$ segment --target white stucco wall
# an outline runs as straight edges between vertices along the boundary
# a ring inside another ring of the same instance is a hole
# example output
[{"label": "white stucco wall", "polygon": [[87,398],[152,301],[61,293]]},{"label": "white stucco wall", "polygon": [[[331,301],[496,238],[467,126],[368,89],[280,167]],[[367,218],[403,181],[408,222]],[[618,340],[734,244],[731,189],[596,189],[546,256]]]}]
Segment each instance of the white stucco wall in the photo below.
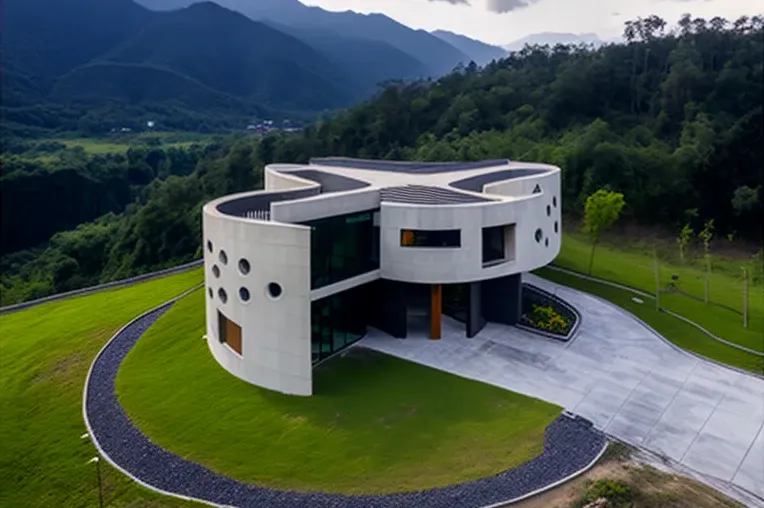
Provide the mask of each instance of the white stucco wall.
[{"label": "white stucco wall", "polygon": [[287,164],[272,164],[265,167],[264,174],[264,190],[270,191],[285,190],[307,187],[315,187],[319,185],[312,181],[301,178],[295,175],[278,172],[301,168],[304,166]]},{"label": "white stucco wall", "polygon": [[[213,202],[205,206],[203,215],[206,307],[208,345],[215,359],[232,374],[248,382],[287,394],[312,395],[312,371],[310,337],[310,230],[302,226],[244,219],[218,214]],[[242,328],[242,355],[237,354],[227,345],[219,342],[217,310]],[[267,288],[272,281],[282,286],[282,295],[275,300],[268,295]],[[245,275],[239,271],[239,260],[243,258],[249,261],[251,271]],[[250,301],[242,302],[238,290],[244,286],[250,291]],[[223,287],[229,296],[224,304],[217,293]],[[221,250],[226,252],[228,262],[224,265],[220,260]],[[213,276],[213,266],[219,266],[220,278]],[[207,241],[212,243],[212,252],[208,248]]]},{"label": "white stucco wall", "polygon": [[[476,281],[529,271],[550,263],[559,253],[561,242],[561,229],[559,187],[559,171],[486,186],[485,191],[494,194],[523,196],[504,201],[454,205],[427,205],[383,203],[381,207],[381,277],[394,280],[424,283],[452,283]],[[482,228],[510,224],[515,224],[515,251],[513,260],[484,267],[482,259]],[[429,230],[442,230],[457,229],[461,231],[461,247],[455,248],[400,246],[400,229]],[[538,243],[534,237],[536,229],[541,229],[544,235]],[[536,184],[541,185],[542,193],[531,194]],[[552,205],[552,196],[557,196],[557,207]],[[558,225],[556,234],[553,227],[556,221]]]}]

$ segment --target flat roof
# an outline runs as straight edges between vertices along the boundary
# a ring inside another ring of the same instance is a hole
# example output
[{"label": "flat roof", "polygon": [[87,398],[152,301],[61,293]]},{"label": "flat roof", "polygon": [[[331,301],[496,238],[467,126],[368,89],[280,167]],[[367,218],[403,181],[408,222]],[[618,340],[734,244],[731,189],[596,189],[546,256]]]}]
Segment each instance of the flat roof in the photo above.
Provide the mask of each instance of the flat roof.
[{"label": "flat roof", "polygon": [[502,159],[468,162],[417,162],[403,161],[359,159],[343,157],[326,157],[324,158],[311,158],[309,162],[312,165],[390,172],[416,174],[430,174],[472,170],[505,166],[509,163],[509,159]]},{"label": "flat roof", "polygon": [[486,202],[492,200],[487,198],[440,187],[420,185],[406,185],[404,186],[387,187],[380,190],[380,197],[382,202],[389,202],[438,205],[445,204]]}]

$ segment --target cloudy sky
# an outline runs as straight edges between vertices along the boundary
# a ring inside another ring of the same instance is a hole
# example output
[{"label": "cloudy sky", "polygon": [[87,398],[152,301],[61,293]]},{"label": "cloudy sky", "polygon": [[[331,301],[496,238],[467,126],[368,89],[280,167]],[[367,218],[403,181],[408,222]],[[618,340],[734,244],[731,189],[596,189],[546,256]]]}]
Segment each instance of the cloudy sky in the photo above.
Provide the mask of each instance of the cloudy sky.
[{"label": "cloudy sky", "polygon": [[661,16],[673,25],[685,11],[697,17],[709,18],[716,16],[734,19],[743,14],[753,15],[764,11],[759,0],[300,0],[307,4],[316,5],[333,11],[352,10],[359,12],[381,12],[411,27],[431,30],[439,28],[460,33],[495,44],[507,44],[527,35],[540,32],[595,33],[605,40],[621,35],[624,21],[654,14]]}]

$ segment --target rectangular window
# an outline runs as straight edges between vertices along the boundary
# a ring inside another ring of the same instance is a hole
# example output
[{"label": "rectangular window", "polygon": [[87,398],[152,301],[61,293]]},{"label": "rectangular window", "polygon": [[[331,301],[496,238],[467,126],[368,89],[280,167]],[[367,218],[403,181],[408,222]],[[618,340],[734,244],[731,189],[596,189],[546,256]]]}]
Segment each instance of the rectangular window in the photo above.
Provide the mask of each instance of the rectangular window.
[{"label": "rectangular window", "polygon": [[226,317],[218,310],[218,334],[219,342],[227,344],[232,349],[240,355],[242,354],[242,331],[241,327]]},{"label": "rectangular window", "polygon": [[484,228],[482,229],[482,257],[483,265],[487,266],[513,260],[515,256],[515,224],[497,226]]},{"label": "rectangular window", "polygon": [[361,212],[325,218],[304,223],[311,228],[311,273],[312,279],[311,288],[315,289],[366,273],[379,267],[378,247],[379,243],[379,228],[374,226],[374,209]]},{"label": "rectangular window", "polygon": [[457,248],[461,246],[461,241],[460,230],[433,230],[429,231],[419,230],[402,229],[401,234],[400,245],[407,247],[426,247],[449,248]]},{"label": "rectangular window", "polygon": [[369,292],[369,285],[367,284],[311,302],[311,327],[312,359],[314,363],[326,358],[357,341],[365,335],[367,328],[368,316],[370,311]]}]

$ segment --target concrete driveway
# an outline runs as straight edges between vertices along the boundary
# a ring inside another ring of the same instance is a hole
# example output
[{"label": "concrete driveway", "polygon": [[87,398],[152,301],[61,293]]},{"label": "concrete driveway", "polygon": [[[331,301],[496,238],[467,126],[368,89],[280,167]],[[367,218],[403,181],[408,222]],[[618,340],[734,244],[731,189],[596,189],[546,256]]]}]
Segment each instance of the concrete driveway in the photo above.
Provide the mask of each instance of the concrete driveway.
[{"label": "concrete driveway", "polygon": [[577,336],[567,344],[533,335],[512,327],[490,323],[474,339],[465,339],[462,326],[443,322],[443,340],[431,341],[425,338],[395,339],[374,329],[359,345],[552,402],[589,419],[610,435],[668,457],[700,473],[727,481],[764,499],[764,380],[702,360],[675,348],[619,308],[583,293],[557,285],[528,274],[524,280],[558,295],[580,310],[582,321]]}]

